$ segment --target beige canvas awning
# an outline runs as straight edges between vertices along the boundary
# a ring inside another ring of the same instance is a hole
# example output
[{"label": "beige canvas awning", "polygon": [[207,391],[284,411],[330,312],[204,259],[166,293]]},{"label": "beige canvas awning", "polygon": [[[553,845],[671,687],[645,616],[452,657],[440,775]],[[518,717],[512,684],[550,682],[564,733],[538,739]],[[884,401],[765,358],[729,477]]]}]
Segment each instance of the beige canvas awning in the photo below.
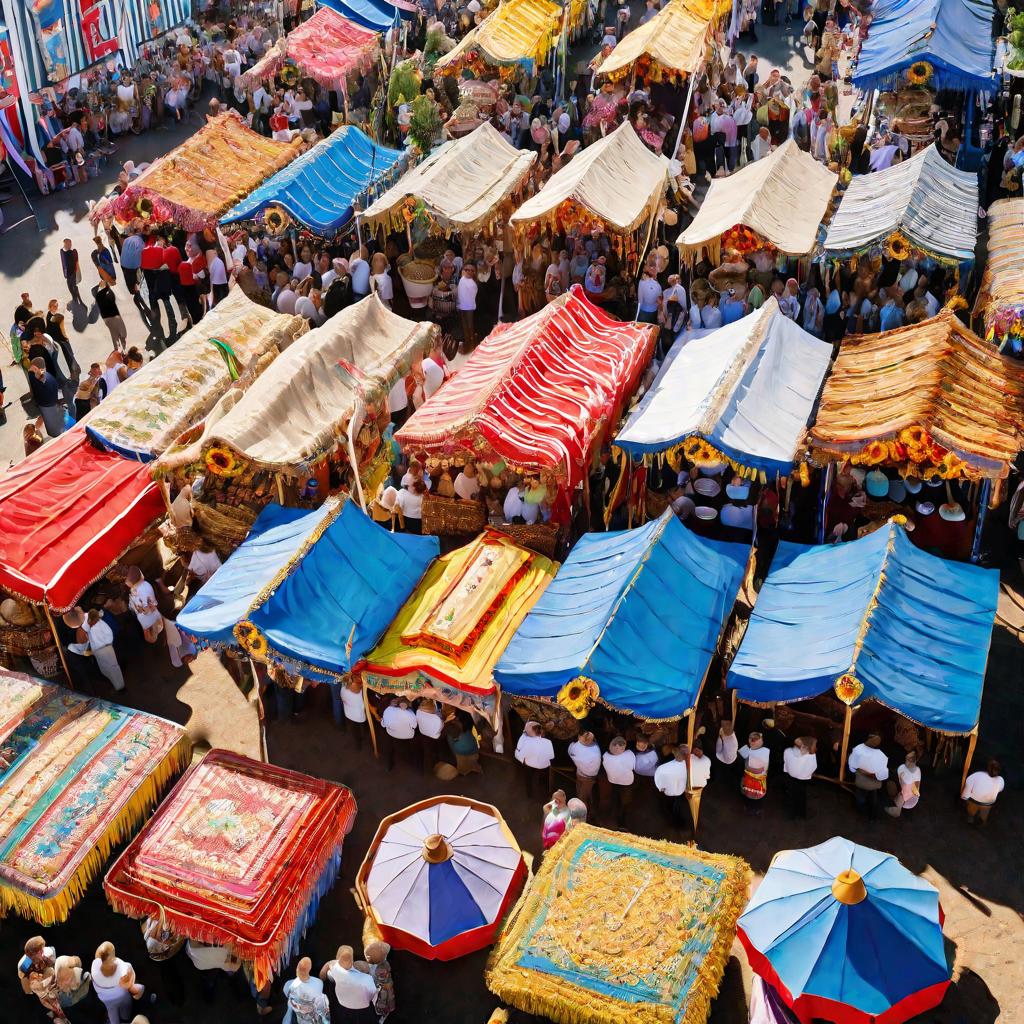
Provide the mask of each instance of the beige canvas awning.
[{"label": "beige canvas awning", "polygon": [[523,204],[510,218],[511,224],[520,230],[533,222],[554,216],[563,202],[571,199],[583,207],[610,230],[623,233],[636,229],[656,213],[666,185],[668,162],[665,157],[654,154],[641,140],[628,120],[613,132],[580,152],[550,179],[538,193]]},{"label": "beige canvas awning", "polygon": [[422,203],[428,215],[445,231],[474,231],[493,218],[502,202],[521,188],[536,158],[536,153],[515,149],[487,122],[466,136],[445,145],[407,173],[364,212],[364,219],[372,225],[382,222],[391,227],[398,225],[388,223],[399,216],[399,208],[410,195]]},{"label": "beige canvas awning", "polygon": [[628,33],[603,62],[594,64],[597,74],[618,77],[628,72],[638,60],[646,58],[668,73],[688,74],[698,70],[704,62],[707,46],[712,34],[711,20],[692,10],[685,0],[671,0],[655,17]]},{"label": "beige canvas awning", "polygon": [[807,254],[813,249],[819,225],[824,218],[838,176],[803,151],[791,139],[769,155],[742,168],[729,177],[714,180],[694,220],[678,237],[677,244],[683,250],[697,250],[706,245],[717,246],[718,239],[733,226],[743,225],[751,229],[783,253],[798,256]]},{"label": "beige canvas awning", "polygon": [[347,440],[342,432],[358,406],[382,399],[401,376],[408,372],[414,359],[428,350],[439,329],[434,324],[409,321],[388,310],[375,295],[346,308],[293,344],[244,394],[227,396],[207,417],[202,435],[192,443],[167,451],[157,470],[194,463],[213,446],[228,446],[258,468],[276,471],[294,469],[319,459]]}]

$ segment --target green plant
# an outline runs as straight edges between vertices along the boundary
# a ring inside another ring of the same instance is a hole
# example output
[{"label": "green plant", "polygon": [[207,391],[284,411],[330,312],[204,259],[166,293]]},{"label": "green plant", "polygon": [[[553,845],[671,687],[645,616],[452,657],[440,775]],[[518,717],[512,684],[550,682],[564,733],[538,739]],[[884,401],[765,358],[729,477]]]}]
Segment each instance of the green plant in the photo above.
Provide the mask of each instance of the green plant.
[{"label": "green plant", "polygon": [[426,96],[419,96],[412,103],[412,116],[408,133],[409,138],[416,147],[424,154],[429,153],[434,141],[442,126],[442,120],[437,105]]},{"label": "green plant", "polygon": [[408,60],[400,63],[395,67],[389,78],[387,96],[387,112],[388,124],[393,128],[396,122],[396,109],[403,102],[411,102],[420,94],[420,75],[413,61]]}]

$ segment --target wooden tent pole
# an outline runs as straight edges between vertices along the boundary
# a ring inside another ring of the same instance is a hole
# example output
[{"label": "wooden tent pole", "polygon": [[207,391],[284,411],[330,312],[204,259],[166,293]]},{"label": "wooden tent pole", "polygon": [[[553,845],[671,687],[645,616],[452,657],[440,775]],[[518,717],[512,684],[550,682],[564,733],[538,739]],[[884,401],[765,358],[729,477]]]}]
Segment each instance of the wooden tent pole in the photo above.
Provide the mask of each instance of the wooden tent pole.
[{"label": "wooden tent pole", "polygon": [[845,711],[843,737],[842,737],[839,772],[839,782],[843,783],[845,779],[847,761],[847,757],[853,710],[852,706],[847,705]]},{"label": "wooden tent pole", "polygon": [[274,475],[276,486],[278,501],[279,505],[284,506],[285,502],[284,488],[282,478],[280,473],[275,473]]},{"label": "wooden tent pole", "polygon": [[975,726],[970,735],[967,752],[965,756],[964,766],[961,779],[960,792],[962,793],[970,770],[978,739],[978,726]]},{"label": "wooden tent pole", "polygon": [[43,606],[57,649],[61,663],[65,673],[69,688],[73,690],[75,689],[72,678],[59,635],[51,612],[48,605],[44,602]]},{"label": "wooden tent pole", "polygon": [[362,688],[363,701],[373,749],[375,757],[379,758],[378,742],[374,722],[374,717],[371,710],[368,694],[368,687],[364,680]]}]

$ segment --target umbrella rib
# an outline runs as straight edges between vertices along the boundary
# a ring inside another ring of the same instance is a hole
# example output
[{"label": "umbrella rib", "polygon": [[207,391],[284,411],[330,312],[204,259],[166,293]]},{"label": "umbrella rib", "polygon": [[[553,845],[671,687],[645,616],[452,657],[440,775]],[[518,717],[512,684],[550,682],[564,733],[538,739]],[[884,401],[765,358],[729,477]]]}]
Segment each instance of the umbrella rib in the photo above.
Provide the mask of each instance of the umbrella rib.
[{"label": "umbrella rib", "polygon": [[482,876],[469,865],[462,863],[461,854],[454,854],[453,859],[461,868],[480,880],[484,884],[491,888],[494,892],[500,895],[504,891]]}]

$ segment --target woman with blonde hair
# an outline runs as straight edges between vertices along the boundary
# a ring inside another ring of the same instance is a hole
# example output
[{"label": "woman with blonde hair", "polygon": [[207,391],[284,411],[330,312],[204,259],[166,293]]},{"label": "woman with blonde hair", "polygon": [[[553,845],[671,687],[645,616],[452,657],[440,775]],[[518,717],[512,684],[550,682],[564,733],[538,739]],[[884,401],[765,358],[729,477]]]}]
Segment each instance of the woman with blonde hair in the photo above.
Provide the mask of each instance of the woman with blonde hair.
[{"label": "woman with blonde hair", "polygon": [[106,940],[97,949],[90,973],[94,990],[107,1011],[109,1024],[120,1024],[129,1019],[133,999],[140,999],[144,992],[144,986],[136,982],[135,972],[131,964],[117,957],[114,945]]}]

